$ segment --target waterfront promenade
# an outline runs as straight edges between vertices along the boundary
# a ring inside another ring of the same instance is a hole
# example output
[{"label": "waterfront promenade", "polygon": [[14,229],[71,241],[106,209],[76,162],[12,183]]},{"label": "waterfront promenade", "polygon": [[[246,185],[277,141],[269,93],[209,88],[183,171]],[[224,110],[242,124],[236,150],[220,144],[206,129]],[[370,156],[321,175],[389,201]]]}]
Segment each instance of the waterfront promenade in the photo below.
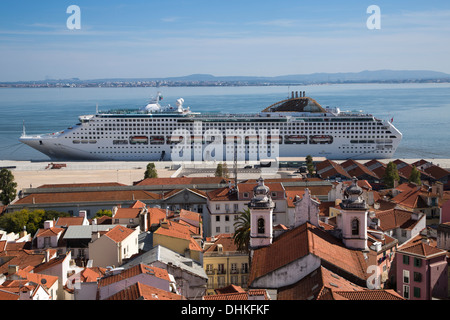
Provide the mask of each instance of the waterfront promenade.
[{"label": "waterfront promenade", "polygon": [[[143,180],[145,170],[148,162],[122,162],[118,161],[104,162],[53,162],[57,164],[63,163],[67,166],[59,169],[50,169],[51,161],[34,162],[28,161],[14,161],[2,160],[0,163],[0,168],[4,167],[9,168],[12,172],[18,185],[17,189],[20,190],[24,188],[34,188],[46,184],[98,183],[107,182],[116,182],[131,186],[135,181]],[[176,170],[181,166],[175,165],[171,162],[155,162],[159,177],[175,177],[180,176],[182,170]],[[449,170],[450,166],[450,159],[424,159]],[[210,162],[208,171],[204,174],[196,173],[195,176],[213,176],[216,164]],[[186,164],[185,168],[205,168],[205,164]],[[239,178],[254,178],[255,172],[249,172],[248,175],[239,173]],[[400,159],[408,163],[412,163],[421,159]],[[379,160],[386,163],[397,159],[392,159]],[[232,178],[232,163],[229,167],[229,173]],[[370,160],[358,160],[358,162],[364,163]],[[289,170],[283,169],[284,174]],[[245,164],[238,164],[242,168]],[[342,161],[335,161],[338,163],[344,162]],[[292,172],[296,169],[292,167]]]}]

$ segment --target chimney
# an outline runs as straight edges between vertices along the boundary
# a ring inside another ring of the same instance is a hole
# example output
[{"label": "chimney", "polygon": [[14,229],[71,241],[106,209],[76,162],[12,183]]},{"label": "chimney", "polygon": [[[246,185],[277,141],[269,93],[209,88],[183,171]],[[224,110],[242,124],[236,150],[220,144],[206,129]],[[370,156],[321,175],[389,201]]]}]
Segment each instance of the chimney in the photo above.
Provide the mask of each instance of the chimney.
[{"label": "chimney", "polygon": [[296,91],[295,94],[295,98],[298,98],[298,91]]},{"label": "chimney", "polygon": [[8,265],[8,276],[11,276],[17,273],[19,269],[19,266],[17,265]]},{"label": "chimney", "polygon": [[49,229],[53,227],[54,225],[53,226],[54,221],[52,220],[46,220],[44,223],[44,229]]},{"label": "chimney", "polygon": [[87,211],[85,210],[80,210],[79,213],[79,217],[83,217],[83,218],[87,217]]},{"label": "chimney", "polygon": [[292,91],[291,93],[291,97],[293,100],[294,96],[294,91]]}]

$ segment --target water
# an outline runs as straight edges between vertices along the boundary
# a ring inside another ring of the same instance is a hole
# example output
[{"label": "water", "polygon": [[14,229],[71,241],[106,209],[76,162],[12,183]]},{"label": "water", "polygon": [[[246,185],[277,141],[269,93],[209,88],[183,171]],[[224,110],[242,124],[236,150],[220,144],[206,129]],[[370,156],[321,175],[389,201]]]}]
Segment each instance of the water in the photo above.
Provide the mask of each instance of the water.
[{"label": "water", "polygon": [[[338,107],[342,110],[362,110],[379,118],[389,120],[393,118],[393,123],[403,134],[403,139],[393,158],[414,158],[441,159],[450,158],[450,148],[447,140],[450,136],[446,128],[450,122],[450,84],[348,84],[346,85],[325,85],[294,87],[281,86],[259,87],[182,87],[160,88],[164,98],[162,104],[175,104],[176,99],[182,97],[185,101],[185,106],[190,106],[192,111],[216,111],[236,113],[257,112],[276,102],[288,97],[290,91],[306,91],[307,96],[314,98],[323,106]],[[0,92],[0,160],[49,160],[48,157],[29,147],[18,142],[24,121],[27,134],[35,134],[57,132],[77,123],[79,115],[95,113],[97,103],[99,110],[107,110],[117,108],[141,108],[158,92],[155,88],[26,88],[17,89],[2,88]]]}]

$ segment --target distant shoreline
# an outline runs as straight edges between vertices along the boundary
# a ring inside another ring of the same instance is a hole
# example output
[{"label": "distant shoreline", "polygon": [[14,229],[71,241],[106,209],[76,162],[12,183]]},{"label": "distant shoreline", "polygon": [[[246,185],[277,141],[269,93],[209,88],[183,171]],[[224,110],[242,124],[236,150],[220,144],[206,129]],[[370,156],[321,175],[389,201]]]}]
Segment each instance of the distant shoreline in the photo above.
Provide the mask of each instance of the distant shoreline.
[{"label": "distant shoreline", "polygon": [[450,83],[450,79],[434,79],[430,80],[418,79],[413,80],[396,80],[376,81],[344,81],[322,82],[281,82],[225,81],[150,81],[146,82],[139,81],[121,82],[123,81],[101,82],[79,81],[75,82],[63,81],[56,83],[45,83],[40,81],[32,82],[22,82],[0,83],[0,89],[3,88],[134,88],[181,87],[243,87],[258,86],[262,87],[267,86],[297,86],[320,85],[353,84],[413,84],[434,83],[438,84],[443,83]]}]

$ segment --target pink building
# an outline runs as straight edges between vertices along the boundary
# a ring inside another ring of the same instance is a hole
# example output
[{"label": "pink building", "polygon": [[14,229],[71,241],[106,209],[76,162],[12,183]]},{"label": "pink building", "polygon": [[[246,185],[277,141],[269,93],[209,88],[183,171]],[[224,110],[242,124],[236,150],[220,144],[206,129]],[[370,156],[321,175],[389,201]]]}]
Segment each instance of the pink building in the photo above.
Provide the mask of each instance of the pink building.
[{"label": "pink building", "polygon": [[446,199],[446,201],[442,204],[441,209],[441,219],[440,223],[445,223],[450,222],[450,199]]},{"label": "pink building", "polygon": [[446,251],[429,245],[426,240],[421,240],[419,237],[418,240],[406,243],[400,247],[396,253],[396,276],[397,292],[406,299],[413,300],[430,300],[433,298],[446,298],[448,293],[448,283],[447,274],[448,268],[446,258]]}]

